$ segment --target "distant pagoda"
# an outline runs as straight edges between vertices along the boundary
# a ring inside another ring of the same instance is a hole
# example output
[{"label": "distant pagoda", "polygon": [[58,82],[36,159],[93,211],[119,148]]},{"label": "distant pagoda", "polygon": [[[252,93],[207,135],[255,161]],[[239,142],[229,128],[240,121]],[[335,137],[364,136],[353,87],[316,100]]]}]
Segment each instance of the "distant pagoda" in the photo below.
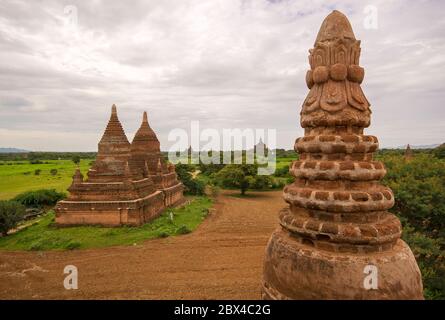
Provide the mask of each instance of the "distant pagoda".
[{"label": "distant pagoda", "polygon": [[69,194],[68,198],[59,202],[56,207],[56,224],[61,225],[103,225],[108,226],[131,225],[139,225],[151,220],[160,214],[164,208],[180,204],[184,201],[183,194],[183,185],[178,181],[173,164],[166,164],[161,155],[159,141],[154,132],[149,126],[146,112],[144,112],[142,124],[130,145],[118,117],[115,104],[113,105],[110,119],[101,140],[98,145],[98,153],[94,165],[88,172],[88,177],[86,181],[78,168],[74,173],[72,185],[68,188]]},{"label": "distant pagoda", "polygon": [[259,152],[264,155],[267,155],[268,151],[268,147],[267,146],[263,141],[261,137],[260,137],[259,141],[254,147],[254,152],[257,154]]},{"label": "distant pagoda", "polygon": [[407,144],[407,146],[405,150],[404,157],[405,160],[411,160],[413,157],[413,153],[411,148],[409,144]]},{"label": "distant pagoda", "polygon": [[[360,42],[355,37],[348,19],[340,12],[334,11],[324,20],[309,58],[311,69],[307,72],[306,81],[310,91],[302,106],[301,125],[305,129],[304,137],[296,139],[295,149],[300,155],[300,159],[292,163],[290,171],[296,178],[295,182],[284,187],[284,199],[289,205],[279,213],[280,225],[270,238],[265,257],[263,280],[263,298],[268,299],[423,299],[421,275],[415,259],[408,245],[400,239],[402,231],[399,219],[387,211],[395,204],[392,191],[378,182],[387,173],[382,163],[373,160],[373,154],[378,148],[378,138],[363,134],[364,129],[370,125],[370,106],[360,86],[364,77],[364,69],[359,66]],[[372,281],[367,276],[374,277]]]}]

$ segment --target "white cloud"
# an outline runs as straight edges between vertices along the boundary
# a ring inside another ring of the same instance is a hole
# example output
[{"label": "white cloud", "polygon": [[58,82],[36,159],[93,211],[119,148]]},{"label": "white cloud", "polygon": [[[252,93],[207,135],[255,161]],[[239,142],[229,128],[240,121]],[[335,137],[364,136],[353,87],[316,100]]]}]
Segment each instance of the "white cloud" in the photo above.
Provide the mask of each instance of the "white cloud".
[{"label": "white cloud", "polygon": [[[1,1],[0,6],[0,132],[0,146],[24,147],[37,150],[94,150],[108,118],[111,104],[117,103],[121,120],[129,136],[138,128],[142,110],[148,110],[152,127],[156,130],[164,148],[168,148],[167,133],[175,127],[188,129],[192,120],[201,120],[201,128],[276,128],[279,147],[291,148],[296,137],[302,135],[299,120],[300,106],[307,92],[304,77],[308,67],[307,50],[312,46],[323,18],[333,9],[342,10],[350,19],[357,38],[362,40],[362,64],[367,70],[363,88],[373,107],[372,127],[367,132],[378,135],[382,146],[396,146],[406,144],[426,144],[443,142],[445,134],[443,101],[444,97],[445,24],[441,16],[444,5],[441,1],[376,1],[369,3],[354,1],[305,1],[223,0],[201,1],[196,0],[136,1],[71,1],[77,10],[77,25],[73,26],[64,11],[64,3],[52,1]],[[366,30],[363,25],[364,7],[369,4],[375,5],[378,10],[379,26],[378,30]],[[33,139],[38,131],[38,137],[49,137],[45,141]]]}]

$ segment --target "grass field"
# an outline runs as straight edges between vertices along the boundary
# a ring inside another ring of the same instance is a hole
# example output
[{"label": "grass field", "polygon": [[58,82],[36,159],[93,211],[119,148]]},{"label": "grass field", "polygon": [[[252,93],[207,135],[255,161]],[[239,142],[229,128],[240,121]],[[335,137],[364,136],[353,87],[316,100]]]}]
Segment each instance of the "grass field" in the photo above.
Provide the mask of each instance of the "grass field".
[{"label": "grass field", "polygon": [[196,197],[191,199],[191,203],[181,208],[168,209],[159,217],[151,222],[139,227],[130,227],[108,228],[96,226],[71,227],[59,228],[53,225],[54,221],[54,214],[52,210],[33,224],[15,233],[0,239],[0,249],[5,250],[51,250],[60,249],[65,250],[91,248],[95,248],[119,245],[130,245],[139,244],[148,239],[171,236],[189,233],[195,229],[205,218],[212,203],[210,199],[206,197]]},{"label": "grass field", "polygon": [[286,166],[288,167],[292,161],[297,160],[297,155],[294,156],[296,157],[290,157],[276,158],[276,169],[278,169]]},{"label": "grass field", "polygon": [[[0,161],[0,200],[5,200],[10,199],[20,193],[27,191],[41,189],[54,189],[65,192],[71,183],[76,166],[71,160],[45,160],[43,164],[31,164],[27,161]],[[84,176],[89,168],[90,159],[80,161],[80,168]],[[57,174],[53,176],[50,172],[51,169],[57,169]],[[37,169],[41,170],[40,175],[34,175]]]},{"label": "grass field", "polygon": [[[27,161],[0,161],[0,200],[8,200],[23,192],[41,189],[55,189],[64,193],[71,183],[76,166],[71,160],[45,160],[43,164],[31,164]],[[288,166],[296,157],[276,158],[276,169]],[[91,159],[83,159],[80,163],[80,168],[85,177],[90,165]],[[57,174],[53,176],[50,172],[51,169],[57,169]],[[40,175],[35,175],[35,171],[41,169]]]}]

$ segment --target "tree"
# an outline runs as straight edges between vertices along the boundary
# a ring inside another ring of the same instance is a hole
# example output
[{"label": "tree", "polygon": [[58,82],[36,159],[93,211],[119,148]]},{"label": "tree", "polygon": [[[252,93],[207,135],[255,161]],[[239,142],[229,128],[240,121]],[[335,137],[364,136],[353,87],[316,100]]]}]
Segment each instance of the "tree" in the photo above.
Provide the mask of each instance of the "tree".
[{"label": "tree", "polygon": [[383,181],[393,190],[395,198],[395,206],[389,210],[398,215],[403,225],[403,238],[410,246],[418,262],[423,277],[424,291],[426,299],[445,299],[445,165],[445,161],[426,151],[417,153],[411,161],[404,161],[403,156],[390,152],[382,152],[378,157],[385,162],[387,173]]},{"label": "tree", "polygon": [[433,152],[434,156],[440,159],[445,159],[445,143],[442,144],[434,149],[433,148]]},{"label": "tree", "polygon": [[0,200],[0,235],[6,236],[8,231],[16,227],[18,223],[22,220],[25,214],[25,207],[19,203],[14,201],[10,201]]},{"label": "tree", "polygon": [[203,182],[196,179],[193,179],[191,172],[195,169],[193,165],[183,164],[180,163],[176,165],[175,169],[178,176],[178,178],[183,184],[185,188],[185,192],[186,194],[197,195],[203,195],[204,193],[205,185]]},{"label": "tree", "polygon": [[76,155],[72,157],[72,162],[73,160],[74,164],[78,165],[79,164],[81,159],[79,155]]},{"label": "tree", "polygon": [[240,189],[242,195],[244,195],[248,189],[266,189],[270,187],[272,183],[272,180],[270,176],[258,175],[258,164],[231,164],[226,166],[214,175],[217,183],[224,187],[232,188],[236,188]]},{"label": "tree", "polygon": [[65,198],[66,196],[63,192],[58,192],[53,189],[39,189],[41,190],[28,191],[20,194],[13,198],[12,200],[17,202],[27,207],[36,207],[53,206],[59,201]]}]

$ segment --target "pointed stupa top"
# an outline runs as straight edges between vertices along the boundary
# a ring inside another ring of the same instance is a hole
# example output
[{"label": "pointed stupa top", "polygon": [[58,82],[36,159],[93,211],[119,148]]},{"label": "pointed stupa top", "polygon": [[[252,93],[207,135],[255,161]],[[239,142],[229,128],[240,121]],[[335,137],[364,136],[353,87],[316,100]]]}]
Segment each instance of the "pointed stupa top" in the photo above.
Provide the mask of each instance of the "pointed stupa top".
[{"label": "pointed stupa top", "polygon": [[347,17],[339,11],[335,10],[327,16],[324,20],[321,26],[316,39],[315,43],[330,40],[336,39],[347,38],[355,40],[355,37],[353,32],[352,27]]},{"label": "pointed stupa top", "polygon": [[134,139],[133,138],[133,143],[138,142],[150,141],[154,141],[159,142],[159,141],[155,133],[149,125],[148,120],[147,112],[144,111],[143,115],[143,119],[140,127],[136,133]]},{"label": "pointed stupa top", "polygon": [[115,104],[112,105],[111,115],[108,123],[104,133],[100,142],[100,143],[107,142],[120,142],[129,143],[122,126],[118,118],[117,112],[117,108]]},{"label": "pointed stupa top", "polygon": [[413,156],[412,150],[409,143],[408,145],[407,143],[407,145],[404,156],[406,160],[407,159],[411,159]]}]

